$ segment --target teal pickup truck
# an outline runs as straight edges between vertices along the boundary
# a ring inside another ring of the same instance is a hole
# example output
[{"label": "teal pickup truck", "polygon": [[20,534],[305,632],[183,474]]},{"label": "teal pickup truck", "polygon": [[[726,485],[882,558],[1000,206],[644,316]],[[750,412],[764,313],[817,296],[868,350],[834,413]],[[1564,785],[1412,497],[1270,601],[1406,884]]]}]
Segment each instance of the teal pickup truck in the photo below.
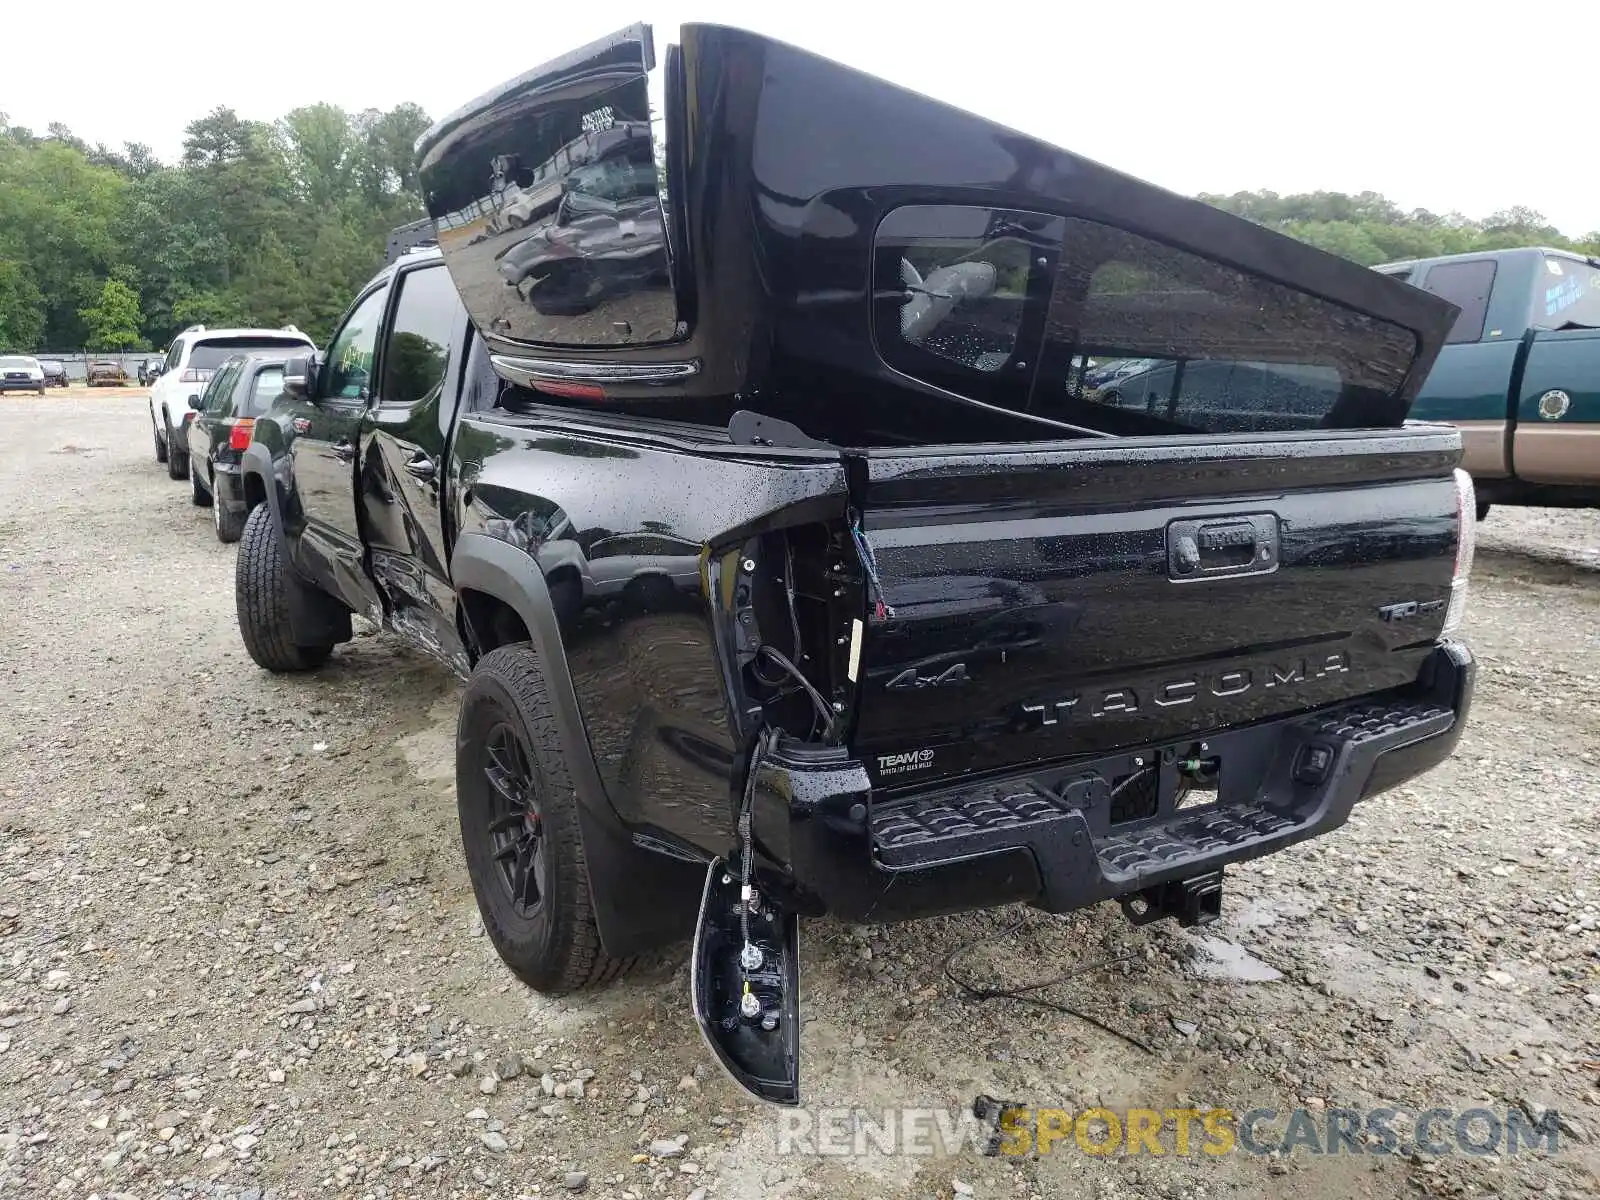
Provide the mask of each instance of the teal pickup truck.
[{"label": "teal pickup truck", "polygon": [[1522,248],[1382,264],[1374,269],[1454,302],[1461,311],[1409,415],[1416,420],[1451,422],[1462,430],[1465,466],[1474,478],[1480,519],[1492,503],[1600,508],[1600,259],[1552,249]]}]

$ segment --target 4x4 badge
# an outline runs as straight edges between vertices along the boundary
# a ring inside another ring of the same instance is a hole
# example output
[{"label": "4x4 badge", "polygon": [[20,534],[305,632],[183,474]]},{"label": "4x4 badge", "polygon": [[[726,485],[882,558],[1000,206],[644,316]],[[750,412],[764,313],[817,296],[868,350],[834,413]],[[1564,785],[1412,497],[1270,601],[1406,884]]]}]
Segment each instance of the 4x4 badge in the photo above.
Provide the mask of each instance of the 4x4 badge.
[{"label": "4x4 badge", "polygon": [[920,675],[915,667],[908,668],[893,677],[886,685],[887,690],[920,690],[926,688],[948,687],[966,684],[971,682],[966,663],[962,662],[954,664],[939,674],[926,676]]}]

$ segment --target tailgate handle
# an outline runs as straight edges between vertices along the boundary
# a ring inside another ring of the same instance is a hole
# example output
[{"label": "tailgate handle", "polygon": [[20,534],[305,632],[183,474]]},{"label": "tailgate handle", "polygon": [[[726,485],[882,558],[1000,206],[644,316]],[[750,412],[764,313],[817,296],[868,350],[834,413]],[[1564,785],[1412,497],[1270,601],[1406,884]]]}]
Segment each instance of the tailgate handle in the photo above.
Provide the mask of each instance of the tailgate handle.
[{"label": "tailgate handle", "polygon": [[1271,573],[1278,568],[1280,554],[1279,519],[1273,512],[1220,518],[1180,520],[1170,523],[1167,530],[1169,577],[1174,582],[1193,582],[1206,579]]}]

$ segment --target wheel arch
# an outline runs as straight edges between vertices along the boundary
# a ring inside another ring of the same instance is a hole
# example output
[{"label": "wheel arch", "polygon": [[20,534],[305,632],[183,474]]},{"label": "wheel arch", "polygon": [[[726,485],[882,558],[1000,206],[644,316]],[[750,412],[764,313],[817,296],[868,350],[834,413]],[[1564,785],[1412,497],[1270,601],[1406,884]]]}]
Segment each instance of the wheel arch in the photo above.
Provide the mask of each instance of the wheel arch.
[{"label": "wheel arch", "polygon": [[570,668],[554,601],[537,563],[522,550],[484,533],[462,534],[451,556],[451,573],[470,643],[478,656],[524,633],[543,672],[561,744],[579,802],[579,827],[589,871],[597,928],[606,953],[615,958],[628,957],[670,944],[691,934],[705,865],[638,847],[607,795],[587,733]]}]

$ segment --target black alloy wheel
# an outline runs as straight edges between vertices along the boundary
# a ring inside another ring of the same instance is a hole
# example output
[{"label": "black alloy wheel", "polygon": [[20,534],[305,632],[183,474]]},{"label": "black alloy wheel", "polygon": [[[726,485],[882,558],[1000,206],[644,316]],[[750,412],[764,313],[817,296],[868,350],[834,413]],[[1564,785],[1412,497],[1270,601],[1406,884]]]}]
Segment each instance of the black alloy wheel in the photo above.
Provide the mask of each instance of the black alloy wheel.
[{"label": "black alloy wheel", "polygon": [[[608,983],[633,966],[634,958],[611,958],[600,943],[584,843],[579,827],[579,802],[538,656],[527,642],[498,647],[477,661],[463,695],[456,739],[456,791],[463,851],[485,931],[499,956],[518,977],[540,992],[557,995]],[[625,887],[628,881],[607,877],[600,886]]]},{"label": "black alloy wheel", "polygon": [[537,915],[548,891],[548,867],[542,817],[538,804],[528,749],[520,732],[504,720],[492,727],[484,741],[483,775],[488,785],[490,819],[488,831],[499,878],[508,898],[520,916],[531,918]]}]

